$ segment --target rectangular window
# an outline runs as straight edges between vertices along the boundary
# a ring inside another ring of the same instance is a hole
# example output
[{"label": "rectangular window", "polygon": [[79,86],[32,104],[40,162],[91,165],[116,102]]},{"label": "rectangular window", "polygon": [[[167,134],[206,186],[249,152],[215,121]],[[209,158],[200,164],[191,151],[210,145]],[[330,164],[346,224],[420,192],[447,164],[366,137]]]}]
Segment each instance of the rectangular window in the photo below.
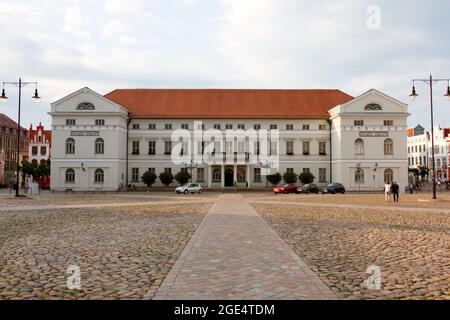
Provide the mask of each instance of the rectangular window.
[{"label": "rectangular window", "polygon": [[41,151],[40,149],[41,153],[41,155],[46,155],[46,151],[47,151],[46,147],[41,147]]},{"label": "rectangular window", "polygon": [[203,182],[205,181],[204,172],[204,168],[197,168],[197,182]]},{"label": "rectangular window", "polygon": [[217,130],[221,130],[221,125],[219,124],[215,124],[214,123],[213,128]]},{"label": "rectangular window", "polygon": [[364,126],[364,121],[362,120],[355,120],[354,122],[354,126]]},{"label": "rectangular window", "polygon": [[172,124],[165,124],[165,130],[172,130]]},{"label": "rectangular window", "polygon": [[233,141],[226,141],[226,146],[225,144],[226,149],[226,153],[228,154],[232,154],[233,152]]},{"label": "rectangular window", "polygon": [[294,155],[294,141],[286,141],[286,154],[289,155]]},{"label": "rectangular window", "polygon": [[205,151],[205,143],[204,141],[201,141],[197,142],[197,154],[199,155],[203,155]]},{"label": "rectangular window", "polygon": [[139,130],[140,128],[140,124],[139,123],[135,123],[132,125],[132,129],[135,130]]},{"label": "rectangular window", "polygon": [[187,130],[189,129],[189,125],[187,124],[182,124],[181,127],[182,129]]},{"label": "rectangular window", "polygon": [[245,141],[237,141],[237,152],[240,154],[244,154],[245,152]]},{"label": "rectangular window", "polygon": [[32,155],[37,155],[38,153],[38,147],[32,147]]},{"label": "rectangular window", "polygon": [[131,181],[134,182],[139,182],[139,168],[132,168],[132,172]]},{"label": "rectangular window", "polygon": [[279,127],[275,124],[271,124],[270,126],[270,130],[275,130]]},{"label": "rectangular window", "polygon": [[327,172],[326,168],[319,168],[319,183],[326,183],[327,181]]},{"label": "rectangular window", "polygon": [[310,142],[308,141],[303,141],[302,145],[303,147],[303,155],[309,155],[310,153]]},{"label": "rectangular window", "polygon": [[254,154],[256,155],[260,155],[260,141],[255,141],[254,144]]},{"label": "rectangular window", "polygon": [[294,169],[292,168],[287,168],[286,171],[288,173],[294,173]]},{"label": "rectangular window", "polygon": [[303,130],[310,130],[310,125],[309,124],[305,124],[302,126]]},{"label": "rectangular window", "polygon": [[270,141],[270,155],[277,155],[278,153],[278,143],[275,141]]},{"label": "rectangular window", "polygon": [[394,125],[394,121],[392,120],[384,120],[384,126],[393,126]]},{"label": "rectangular window", "polygon": [[233,129],[233,125],[231,124],[226,124],[226,129],[229,130]]},{"label": "rectangular window", "polygon": [[319,144],[319,155],[326,155],[326,142],[322,141],[320,141]]},{"label": "rectangular window", "polygon": [[104,126],[105,124],[105,120],[103,119],[96,119],[95,121],[95,125],[98,126]]},{"label": "rectangular window", "polygon": [[254,182],[261,182],[261,168],[254,168]]},{"label": "rectangular window", "polygon": [[156,174],[156,172],[155,168],[148,168],[148,172],[152,174]]},{"label": "rectangular window", "polygon": [[320,125],[319,126],[319,130],[326,130],[326,125],[322,124]]},{"label": "rectangular window", "polygon": [[241,130],[245,130],[245,124],[238,124],[238,129]]},{"label": "rectangular window", "polygon": [[255,130],[260,130],[261,129],[261,125],[259,124],[255,124],[254,127]]},{"label": "rectangular window", "polygon": [[156,141],[149,141],[148,144],[148,154],[151,155],[155,155],[156,153]]},{"label": "rectangular window", "polygon": [[156,130],[156,124],[149,124],[148,127],[149,130]]},{"label": "rectangular window", "polygon": [[214,145],[213,153],[218,153],[222,152],[221,149],[221,143],[220,141],[216,141],[215,140]]},{"label": "rectangular window", "polygon": [[293,130],[294,128],[295,127],[291,124],[287,124],[286,126],[286,130]]},{"label": "rectangular window", "polygon": [[172,173],[172,169],[170,168],[166,168],[165,167],[164,172],[168,173]]},{"label": "rectangular window", "polygon": [[171,155],[172,153],[172,141],[165,141],[164,152],[165,155]]},{"label": "rectangular window", "polygon": [[135,155],[139,155],[140,153],[140,142],[138,141],[133,141],[132,144],[132,154]]},{"label": "rectangular window", "polygon": [[180,155],[185,155],[189,154],[189,145],[187,141],[183,141],[182,143],[181,141],[181,146]]},{"label": "rectangular window", "polygon": [[303,168],[303,173],[310,173],[310,168]]},{"label": "rectangular window", "polygon": [[77,125],[76,124],[76,120],[74,119],[66,119],[66,125],[71,126]]}]

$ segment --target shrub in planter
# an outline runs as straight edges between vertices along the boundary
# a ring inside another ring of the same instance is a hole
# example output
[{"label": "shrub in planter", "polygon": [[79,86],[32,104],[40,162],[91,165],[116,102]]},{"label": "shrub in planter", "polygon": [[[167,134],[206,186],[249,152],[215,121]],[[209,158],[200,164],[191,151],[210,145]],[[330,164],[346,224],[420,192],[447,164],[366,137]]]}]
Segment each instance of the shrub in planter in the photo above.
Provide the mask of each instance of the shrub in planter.
[{"label": "shrub in planter", "polygon": [[146,171],[143,175],[141,179],[147,186],[148,187],[150,187],[156,182],[157,178],[156,174],[153,173],[149,171]]},{"label": "shrub in planter", "polygon": [[280,183],[282,179],[281,174],[279,173],[278,173],[271,175],[267,175],[266,177],[267,181],[271,183],[272,185],[276,185]]},{"label": "shrub in planter", "polygon": [[304,184],[308,184],[313,183],[313,182],[315,178],[313,174],[309,172],[304,172],[300,174],[299,177],[300,182]]},{"label": "shrub in planter", "polygon": [[174,178],[173,174],[169,172],[162,172],[159,176],[160,181],[166,186],[168,186],[173,182]]},{"label": "shrub in planter", "polygon": [[283,176],[283,181],[290,184],[292,183],[296,183],[298,178],[296,174],[293,172],[286,172]]},{"label": "shrub in planter", "polygon": [[175,180],[181,185],[183,185],[189,182],[191,178],[191,174],[185,171],[179,171],[175,176]]}]

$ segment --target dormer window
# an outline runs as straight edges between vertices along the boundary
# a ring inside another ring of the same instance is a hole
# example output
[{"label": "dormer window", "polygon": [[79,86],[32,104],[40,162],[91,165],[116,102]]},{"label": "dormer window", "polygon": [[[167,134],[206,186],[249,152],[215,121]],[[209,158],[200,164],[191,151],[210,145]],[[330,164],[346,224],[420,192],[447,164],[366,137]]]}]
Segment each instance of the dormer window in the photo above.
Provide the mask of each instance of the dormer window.
[{"label": "dormer window", "polygon": [[92,103],[88,102],[83,102],[78,105],[76,109],[79,110],[95,110],[95,106]]}]

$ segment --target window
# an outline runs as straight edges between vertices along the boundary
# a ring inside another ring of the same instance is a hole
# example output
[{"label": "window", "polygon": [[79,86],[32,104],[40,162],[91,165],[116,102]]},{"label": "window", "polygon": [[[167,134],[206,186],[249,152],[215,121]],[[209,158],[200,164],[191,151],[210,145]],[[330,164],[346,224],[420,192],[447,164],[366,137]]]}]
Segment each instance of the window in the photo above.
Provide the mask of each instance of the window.
[{"label": "window", "polygon": [[199,155],[203,155],[205,151],[205,141],[199,141],[197,144],[197,152]]},{"label": "window", "polygon": [[409,155],[411,152],[410,153],[410,148],[409,146],[407,150],[409,151],[407,151]]},{"label": "window", "polygon": [[270,155],[277,155],[278,153],[278,143],[275,141],[270,141]]},{"label": "window", "polygon": [[37,155],[38,153],[38,147],[32,147],[32,155]]},{"label": "window", "polygon": [[355,142],[355,155],[364,155],[364,141],[361,139],[357,139]]},{"label": "window", "polygon": [[72,169],[67,169],[65,172],[65,182],[68,183],[75,183],[75,171]]},{"label": "window", "polygon": [[233,129],[233,125],[231,124],[226,124],[226,129],[229,130]]},{"label": "window", "polygon": [[181,127],[182,129],[187,130],[189,129],[189,125],[187,124],[182,124]]},{"label": "window", "polygon": [[309,155],[310,153],[310,142],[308,141],[303,141],[302,145],[303,147],[303,155]]},{"label": "window", "polygon": [[132,126],[133,130],[139,130],[140,128],[140,124],[136,123],[135,122]]},{"label": "window", "polygon": [[308,124],[304,124],[302,127],[303,130],[310,130],[310,125]]},{"label": "window", "polygon": [[189,145],[187,141],[183,141],[182,140],[181,145],[180,155],[185,155],[189,154]]},{"label": "window", "polygon": [[326,142],[324,141],[319,141],[319,155],[326,155]]},{"label": "window", "polygon": [[294,141],[286,141],[286,154],[289,155],[294,155]]},{"label": "window", "polygon": [[139,182],[139,168],[132,168],[132,172],[131,181],[134,182]]},{"label": "window", "polygon": [[172,169],[170,168],[166,168],[165,167],[164,172],[168,173],[172,173]]},{"label": "window", "polygon": [[215,140],[214,145],[213,153],[218,153],[222,152],[221,149],[221,143],[220,141],[216,141]]},{"label": "window", "polygon": [[261,125],[259,124],[255,124],[254,127],[255,130],[260,130],[261,129]]},{"label": "window", "polygon": [[246,182],[246,169],[243,167],[238,167],[237,170],[237,182]]},{"label": "window", "polygon": [[225,146],[226,151],[224,151],[228,154],[232,154],[233,152],[233,141],[226,141]]},{"label": "window", "polygon": [[104,140],[101,138],[97,138],[95,141],[95,154],[104,154]]},{"label": "window", "polygon": [[384,120],[384,126],[393,126],[394,124],[393,120]]},{"label": "window", "polygon": [[293,130],[294,128],[295,127],[291,124],[287,124],[286,126],[286,130]]},{"label": "window", "polygon": [[165,155],[171,155],[172,153],[172,141],[165,141],[164,151]]},{"label": "window", "polygon": [[156,141],[149,141],[148,144],[148,154],[151,155],[155,155],[156,153]]},{"label": "window", "polygon": [[261,182],[261,168],[254,168],[254,182]]},{"label": "window", "polygon": [[408,166],[412,165],[411,164],[411,158],[408,157]]},{"label": "window", "polygon": [[286,171],[288,173],[294,173],[294,169],[292,168],[287,168]]},{"label": "window", "polygon": [[418,152],[417,145],[415,147],[415,153],[417,153]]},{"label": "window", "polygon": [[245,141],[237,141],[237,153],[240,154],[244,154],[245,152]]},{"label": "window", "polygon": [[139,155],[140,153],[140,142],[138,141],[133,141],[132,144],[132,154],[135,155]]},{"label": "window", "polygon": [[355,172],[355,183],[362,184],[360,183],[364,183],[364,170],[360,168],[357,168]]},{"label": "window", "polygon": [[436,159],[436,168],[439,169],[440,169],[441,165],[441,163],[440,159]]},{"label": "window", "polygon": [[40,152],[41,150],[41,155],[46,155],[47,148],[45,147],[41,147]]},{"label": "window", "polygon": [[172,130],[172,124],[165,124],[165,130]]},{"label": "window", "polygon": [[256,155],[260,155],[260,141],[255,141],[254,144],[254,154]]},{"label": "window", "polygon": [[219,168],[215,168],[213,169],[212,178],[213,182],[221,182],[221,169]]},{"label": "window", "polygon": [[275,130],[279,127],[275,124],[271,124],[270,126],[270,130]]},{"label": "window", "polygon": [[204,168],[197,168],[197,181],[199,182],[203,182],[205,181],[204,174]]},{"label": "window", "polygon": [[326,130],[326,125],[322,124],[319,125],[319,130]]},{"label": "window", "polygon": [[155,168],[148,168],[148,172],[152,174],[156,174],[156,172]]},{"label": "window", "polygon": [[75,154],[75,140],[72,138],[68,138],[66,141],[66,154]]},{"label": "window", "polygon": [[319,183],[326,183],[327,181],[327,172],[326,168],[319,168]]},{"label": "window", "polygon": [[355,120],[354,122],[354,126],[364,126],[364,121],[362,120]]},{"label": "window", "polygon": [[393,170],[391,169],[386,169],[384,172],[384,182],[387,183],[392,183],[394,180]]},{"label": "window", "polygon": [[221,130],[221,125],[219,124],[215,124],[214,123],[213,128],[217,130]]},{"label": "window", "polygon": [[310,168],[303,168],[303,173],[310,173]]},{"label": "window", "polygon": [[104,126],[105,124],[105,120],[103,119],[96,119],[95,121],[95,125],[98,126]]},{"label": "window", "polygon": [[74,119],[66,119],[66,125],[71,126],[77,125],[76,124],[76,120]]},{"label": "window", "polygon": [[149,124],[148,127],[149,130],[156,130],[156,124]]},{"label": "window", "polygon": [[104,183],[104,171],[101,169],[96,169],[95,174],[95,183]]},{"label": "window", "polygon": [[245,124],[238,124],[238,129],[241,130],[245,130]]},{"label": "window", "polygon": [[393,143],[392,139],[386,139],[384,142],[384,154],[387,155],[392,155],[394,154],[393,147]]}]

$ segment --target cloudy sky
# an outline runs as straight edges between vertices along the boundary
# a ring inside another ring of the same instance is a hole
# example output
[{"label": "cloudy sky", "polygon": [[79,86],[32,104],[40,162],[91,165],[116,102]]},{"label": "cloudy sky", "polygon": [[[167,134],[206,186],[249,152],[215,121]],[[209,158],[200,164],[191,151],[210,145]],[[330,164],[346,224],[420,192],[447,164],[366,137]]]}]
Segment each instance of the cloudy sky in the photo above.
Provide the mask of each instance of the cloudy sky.
[{"label": "cloudy sky", "polygon": [[[119,88],[338,88],[352,95],[358,95],[372,88],[376,88],[402,101],[410,103],[410,125],[420,124],[429,127],[429,98],[426,84],[417,84],[417,90],[422,94],[416,102],[410,102],[411,79],[427,77],[431,73],[437,77],[450,78],[450,44],[448,36],[450,24],[450,0],[401,0],[395,1],[333,0],[121,0],[0,0],[0,81],[16,80],[20,75],[26,81],[37,81],[42,99],[38,104],[27,97],[32,95],[34,87],[24,88],[23,125],[41,121],[48,126],[51,122],[48,112],[50,103],[86,85],[102,94]],[[436,119],[439,124],[450,126],[450,104],[442,97],[447,83],[439,83],[435,88]],[[6,87],[9,102],[0,104],[0,111],[17,119],[17,93],[14,87]]]}]

